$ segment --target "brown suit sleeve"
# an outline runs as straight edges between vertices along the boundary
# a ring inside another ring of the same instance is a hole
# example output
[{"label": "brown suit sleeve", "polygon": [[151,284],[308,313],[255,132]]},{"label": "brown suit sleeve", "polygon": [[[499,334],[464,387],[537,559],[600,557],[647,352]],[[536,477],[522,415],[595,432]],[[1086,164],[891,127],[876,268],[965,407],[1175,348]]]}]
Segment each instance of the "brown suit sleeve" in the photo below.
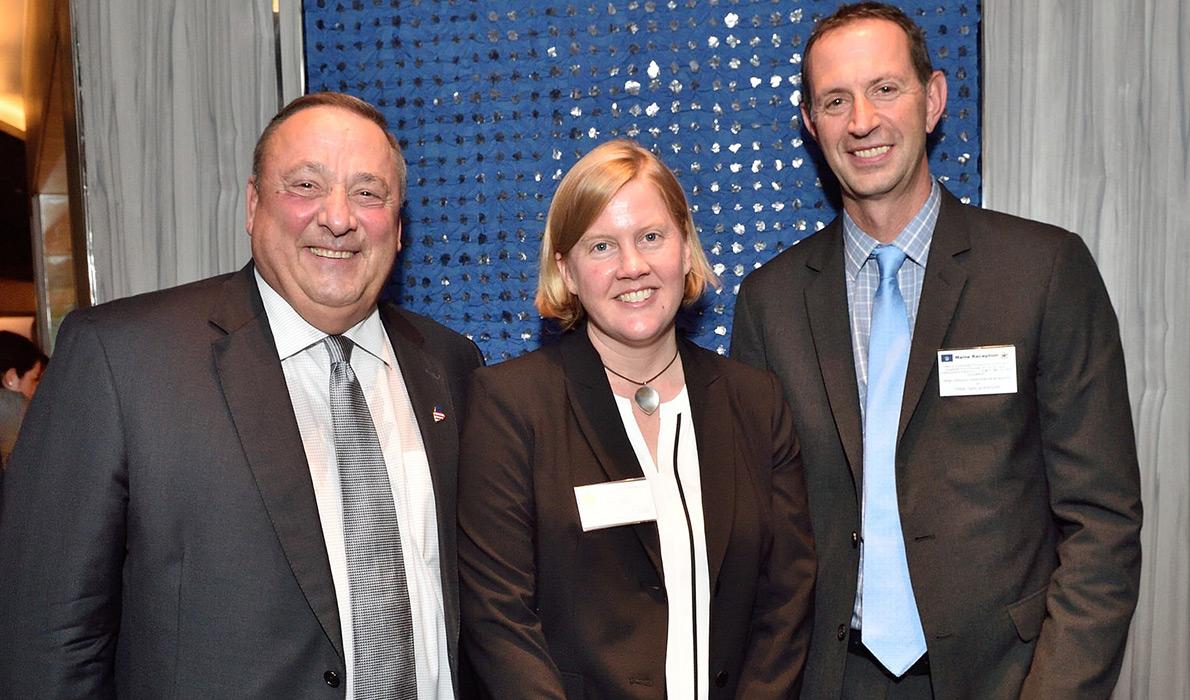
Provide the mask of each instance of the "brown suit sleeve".
[{"label": "brown suit sleeve", "polygon": [[740,285],[734,309],[730,349],[732,357],[749,365],[760,368],[768,368],[763,334],[765,330],[754,319],[747,285]]},{"label": "brown suit sleeve", "polygon": [[1037,381],[1038,406],[1051,507],[1059,528],[1058,560],[1048,587],[1045,616],[1032,664],[1021,693],[1024,698],[1106,698],[1113,692],[1139,587],[1141,510],[1138,467],[1118,324],[1096,265],[1081,239],[1070,235],[1056,256],[1043,317]]},{"label": "brown suit sleeve", "polygon": [[766,406],[770,406],[772,449],[769,478],[758,480],[765,487],[761,496],[768,496],[773,534],[770,550],[758,577],[757,593],[750,626],[749,645],[737,691],[739,698],[766,698],[795,697],[799,694],[811,631],[816,564],[801,456],[791,414],[777,378],[770,373]]},{"label": "brown suit sleeve", "polygon": [[462,438],[459,481],[461,643],[481,683],[494,698],[566,698],[561,677],[547,647],[536,605],[536,572],[534,542],[537,538],[533,490],[532,431],[519,417],[515,393],[488,386],[480,373],[472,385]]}]

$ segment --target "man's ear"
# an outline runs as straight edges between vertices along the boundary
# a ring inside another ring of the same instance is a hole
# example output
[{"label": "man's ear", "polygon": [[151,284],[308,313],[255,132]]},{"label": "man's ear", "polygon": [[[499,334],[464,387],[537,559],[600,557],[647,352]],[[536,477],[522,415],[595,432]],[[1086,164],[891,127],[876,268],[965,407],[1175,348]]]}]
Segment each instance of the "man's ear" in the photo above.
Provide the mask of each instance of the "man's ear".
[{"label": "man's ear", "polygon": [[20,377],[15,368],[8,368],[0,377],[0,382],[5,390],[16,391],[18,390]]},{"label": "man's ear", "polygon": [[252,232],[255,211],[258,203],[259,195],[256,185],[256,180],[254,176],[248,179],[246,190],[246,210],[245,229],[250,236]]},{"label": "man's ear", "polygon": [[396,214],[396,222],[395,231],[397,239],[396,244],[396,252],[399,254],[403,247],[403,225],[401,219],[400,210]]},{"label": "man's ear", "polygon": [[935,70],[925,85],[926,95],[926,119],[927,133],[932,133],[940,119],[945,109],[948,90],[945,75],[942,71]]},{"label": "man's ear", "polygon": [[803,122],[812,137],[817,141],[817,132],[816,127],[812,119],[811,114],[807,109],[804,100],[800,106],[800,110]]}]

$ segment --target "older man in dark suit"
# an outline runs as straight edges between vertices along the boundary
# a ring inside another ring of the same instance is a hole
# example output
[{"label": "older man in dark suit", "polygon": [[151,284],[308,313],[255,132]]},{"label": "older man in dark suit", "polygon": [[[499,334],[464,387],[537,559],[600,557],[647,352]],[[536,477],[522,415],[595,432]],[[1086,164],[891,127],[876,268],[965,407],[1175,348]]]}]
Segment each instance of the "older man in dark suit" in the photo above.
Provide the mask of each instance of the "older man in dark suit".
[{"label": "older man in dark suit", "polygon": [[946,107],[946,77],[931,68],[921,29],[891,5],[846,5],[818,24],[804,51],[802,116],[841,185],[844,214],[824,230],[780,255],[744,280],[736,306],[732,348],[735,356],[780,375],[802,444],[819,570],[813,634],[802,695],[811,698],[1107,698],[1115,684],[1138,591],[1141,511],[1136,455],[1117,321],[1095,264],[1081,239],[1058,228],[964,206],[929,176],[925,144]]},{"label": "older man in dark suit", "polygon": [[381,115],[370,105],[347,95],[321,93],[296,99],[274,118],[259,140],[247,193],[253,261],[239,272],[75,312],[63,324],[54,361],[30,410],[29,429],[18,444],[5,485],[0,523],[0,697],[382,697],[455,698],[458,620],[455,511],[457,432],[465,378],[482,360],[473,343],[431,321],[377,300],[400,246],[399,209],[405,186],[405,162]]}]

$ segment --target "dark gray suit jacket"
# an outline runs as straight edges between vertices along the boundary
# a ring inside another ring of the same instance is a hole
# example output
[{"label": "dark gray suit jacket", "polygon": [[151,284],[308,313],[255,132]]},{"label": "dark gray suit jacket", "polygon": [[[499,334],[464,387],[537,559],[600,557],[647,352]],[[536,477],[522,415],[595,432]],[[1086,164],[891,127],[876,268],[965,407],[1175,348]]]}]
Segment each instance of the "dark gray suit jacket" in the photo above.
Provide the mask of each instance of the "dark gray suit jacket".
[{"label": "dark gray suit jacket", "polygon": [[[250,266],[236,273],[75,312],[63,324],[54,358],[31,407],[5,482],[0,524],[0,697],[342,698],[346,687],[337,604],[308,466],[277,353]],[[448,635],[455,643],[458,629],[455,504],[458,425],[468,373],[482,361],[474,344],[435,323],[382,303],[381,316],[403,373],[428,455],[435,490]],[[433,422],[435,406],[448,418]]]},{"label": "dark gray suit jacket", "polygon": [[[934,690],[938,698],[1106,698],[1113,689],[1138,591],[1141,511],[1137,461],[1117,321],[1095,263],[1079,237],[1050,226],[966,206],[944,191],[926,270],[905,385],[897,451],[897,486],[909,568],[927,641]],[[845,287],[841,220],[836,221],[751,274],[741,287],[735,312],[732,350],[737,359],[775,371],[782,380],[802,443],[810,505],[820,562],[813,634],[803,697],[836,698],[841,687],[857,577],[862,465],[862,432]],[[1015,344],[1018,390],[1015,394],[940,398],[936,359],[938,349]]]}]

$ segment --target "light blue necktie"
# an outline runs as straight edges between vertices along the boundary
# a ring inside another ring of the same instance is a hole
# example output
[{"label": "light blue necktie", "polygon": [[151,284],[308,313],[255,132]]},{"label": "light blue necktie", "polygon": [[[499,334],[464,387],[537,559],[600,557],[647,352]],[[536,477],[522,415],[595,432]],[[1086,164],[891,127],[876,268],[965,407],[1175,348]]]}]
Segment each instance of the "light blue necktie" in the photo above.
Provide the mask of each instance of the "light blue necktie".
[{"label": "light blue necktie", "polygon": [[893,245],[880,245],[873,251],[880,270],[880,280],[873,304],[868,354],[869,367],[864,430],[863,515],[862,641],[878,661],[897,677],[902,675],[926,652],[926,644],[909,575],[897,497],[895,460],[898,425],[911,339],[906,309],[896,276],[907,256]]}]

